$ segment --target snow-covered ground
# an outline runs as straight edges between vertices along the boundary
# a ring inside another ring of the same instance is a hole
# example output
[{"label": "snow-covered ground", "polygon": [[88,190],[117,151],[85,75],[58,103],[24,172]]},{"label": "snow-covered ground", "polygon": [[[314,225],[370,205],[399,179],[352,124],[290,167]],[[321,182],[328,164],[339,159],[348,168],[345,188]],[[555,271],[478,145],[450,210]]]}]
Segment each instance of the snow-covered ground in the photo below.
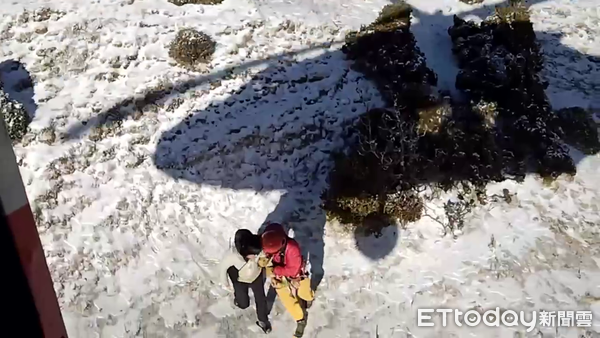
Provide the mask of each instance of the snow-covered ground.
[{"label": "snow-covered ground", "polygon": [[[265,219],[288,221],[316,271],[325,270],[310,316],[306,337],[599,337],[600,325],[600,157],[572,152],[578,163],[578,175],[547,184],[533,175],[520,184],[509,181],[488,187],[488,195],[501,194],[505,187],[514,195],[510,203],[501,200],[477,207],[456,239],[442,236],[442,226],[431,218],[443,219],[442,205],[452,194],[433,196],[427,206],[428,216],[402,230],[389,228],[382,238],[356,239],[353,233],[336,224],[326,223],[318,207],[330,164],[327,153],[342,146],[339,134],[345,122],[381,102],[375,88],[350,68],[339,49],[345,33],[373,21],[386,0],[228,0],[217,6],[187,5],[179,8],[163,0],[67,1],[2,1],[0,25],[0,61],[19,60],[33,77],[35,104],[26,105],[34,117],[29,134],[15,148],[70,337],[260,337],[252,309],[234,310],[229,292],[217,282],[215,267],[236,228],[258,229]],[[556,108],[573,105],[600,108],[600,11],[595,0],[535,0],[531,7],[534,26],[547,54],[545,74],[550,84],[547,92]],[[523,310],[593,310],[595,318],[592,328],[542,328],[526,335],[524,328],[417,328],[416,314],[419,307],[496,308]],[[454,15],[483,18],[491,8],[465,5],[457,0],[410,0],[415,9],[413,30],[430,66],[440,75],[440,88],[452,90],[456,72],[446,31]],[[168,56],[168,45],[181,27],[192,27],[211,35],[217,42],[216,56],[204,72],[189,72],[175,65]],[[271,314],[275,337],[289,337],[296,325],[278,302]],[[155,100],[144,93],[180,82],[194,83],[193,87]],[[98,125],[98,115],[124,122],[107,126]],[[5,70],[1,76],[7,86],[19,74]],[[55,9],[49,17],[34,11],[44,7]],[[135,103],[109,109],[131,98]]]}]

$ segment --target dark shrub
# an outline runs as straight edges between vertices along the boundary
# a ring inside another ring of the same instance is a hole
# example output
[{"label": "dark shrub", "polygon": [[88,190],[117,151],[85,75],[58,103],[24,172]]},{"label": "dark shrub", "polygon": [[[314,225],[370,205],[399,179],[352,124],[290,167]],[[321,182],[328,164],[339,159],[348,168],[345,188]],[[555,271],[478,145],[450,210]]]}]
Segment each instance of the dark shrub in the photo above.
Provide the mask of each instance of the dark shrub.
[{"label": "dark shrub", "polygon": [[427,66],[410,30],[410,8],[403,3],[385,7],[376,22],[348,36],[344,50],[354,62],[354,68],[376,83],[388,105],[386,109],[373,109],[362,115],[349,131],[353,144],[348,153],[337,154],[330,178],[330,188],[324,195],[324,207],[328,214],[344,223],[362,224],[367,219],[398,219],[403,223],[419,220],[424,206],[417,192],[425,185],[435,184],[444,189],[456,187],[471,187],[477,191],[476,197],[445,204],[448,221],[444,226],[453,231],[461,228],[463,219],[475,202],[485,200],[485,185],[491,181],[501,181],[508,177],[519,179],[531,168],[545,177],[555,177],[562,173],[574,173],[575,167],[560,139],[560,128],[556,128],[557,117],[553,114],[544,92],[545,84],[539,77],[543,59],[526,9],[518,4],[497,10],[497,14],[479,25],[455,17],[454,26],[448,30],[454,44],[453,50],[461,68],[456,84],[472,101],[467,104],[459,104],[435,92],[436,76]]},{"label": "dark shrub", "polygon": [[414,36],[410,31],[410,7],[402,1],[396,4],[385,6],[377,20],[372,24],[348,35],[343,50],[350,59],[354,60],[354,68],[363,73],[377,84],[380,91],[389,105],[406,106],[412,108],[425,105],[430,100],[431,86],[437,85],[437,78],[434,72],[427,67],[424,56],[417,46]]},{"label": "dark shrub", "polygon": [[410,7],[404,3],[384,7],[376,22],[348,36],[344,50],[349,58],[354,60],[354,67],[376,83],[390,108],[372,109],[361,116],[349,131],[354,143],[348,154],[336,154],[334,169],[330,177],[330,188],[324,195],[324,207],[330,216],[344,223],[362,224],[368,219],[396,219],[403,223],[417,221],[422,215],[423,203],[417,192],[423,183],[443,181],[450,187],[455,177],[466,178],[480,173],[474,167],[472,157],[478,156],[486,161],[490,157],[483,153],[479,156],[476,152],[493,151],[494,147],[482,125],[483,118],[467,108],[455,109],[449,98],[442,98],[435,92],[436,76],[427,66],[410,29]]},{"label": "dark shrub", "polygon": [[495,15],[485,20],[479,25],[454,17],[454,25],[448,30],[454,44],[453,50],[461,68],[456,81],[457,88],[465,91],[473,102],[491,102],[495,104],[499,144],[502,149],[505,172],[522,178],[529,168],[545,176],[555,177],[563,173],[574,174],[575,167],[554,127],[556,120],[544,91],[546,84],[540,78],[539,73],[543,65],[543,57],[532,26],[527,9],[517,1],[508,6],[497,8]]}]

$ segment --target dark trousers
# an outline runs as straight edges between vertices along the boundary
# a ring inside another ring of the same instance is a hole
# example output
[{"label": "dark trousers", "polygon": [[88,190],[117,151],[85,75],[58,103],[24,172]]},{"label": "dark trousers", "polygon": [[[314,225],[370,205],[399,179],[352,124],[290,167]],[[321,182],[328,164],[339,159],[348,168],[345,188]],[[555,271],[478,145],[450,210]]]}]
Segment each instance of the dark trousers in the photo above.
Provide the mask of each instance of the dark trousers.
[{"label": "dark trousers", "polygon": [[264,273],[261,273],[251,284],[238,282],[238,270],[232,265],[227,271],[228,274],[233,286],[235,299],[238,305],[241,309],[245,309],[249,307],[250,300],[249,297],[249,288],[252,289],[255,300],[257,317],[260,322],[268,322],[267,300],[265,295],[264,286]]}]

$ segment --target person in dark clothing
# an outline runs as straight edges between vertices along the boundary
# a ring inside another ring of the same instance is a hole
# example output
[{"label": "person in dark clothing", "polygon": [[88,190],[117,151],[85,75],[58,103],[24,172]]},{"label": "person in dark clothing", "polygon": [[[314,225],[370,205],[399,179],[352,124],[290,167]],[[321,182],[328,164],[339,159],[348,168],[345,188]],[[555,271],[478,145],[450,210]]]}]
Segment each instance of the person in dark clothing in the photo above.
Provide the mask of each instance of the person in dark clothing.
[{"label": "person in dark clothing", "polygon": [[221,262],[221,276],[223,284],[228,285],[230,280],[233,287],[234,293],[234,304],[243,310],[250,306],[249,289],[252,289],[256,305],[256,310],[258,321],[255,323],[266,333],[271,332],[271,325],[268,319],[268,310],[264,287],[265,277],[262,269],[258,264],[258,259],[261,252],[261,240],[259,236],[252,234],[248,229],[239,229],[235,235],[235,249],[231,247],[228,253]]}]

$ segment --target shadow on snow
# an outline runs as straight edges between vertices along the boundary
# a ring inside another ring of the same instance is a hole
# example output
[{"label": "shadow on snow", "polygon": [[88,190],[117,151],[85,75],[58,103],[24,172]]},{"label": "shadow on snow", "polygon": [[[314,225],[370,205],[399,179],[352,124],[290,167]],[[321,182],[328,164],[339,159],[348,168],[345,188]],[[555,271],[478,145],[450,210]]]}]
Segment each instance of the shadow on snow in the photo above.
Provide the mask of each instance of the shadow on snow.
[{"label": "shadow on snow", "polygon": [[[350,70],[350,64],[340,51],[329,51],[315,58],[297,61],[292,54],[280,55],[264,61],[254,61],[235,67],[235,71],[247,70],[266,62],[269,68],[252,76],[251,80],[231,95],[222,99],[216,98],[206,109],[192,112],[182,121],[161,135],[153,159],[156,166],[174,178],[232,189],[262,192],[277,190],[284,192],[274,211],[265,220],[282,222],[293,231],[311,265],[314,289],[323,277],[324,237],[325,216],[320,207],[320,195],[326,187],[326,179],[332,165],[328,154],[345,146],[341,134],[344,126],[368,109],[366,102],[379,102],[374,87],[359,74]],[[452,53],[452,43],[446,31],[452,24],[452,15],[422,13],[415,9],[413,15],[416,19],[411,28],[417,39],[417,44],[426,55],[428,66],[440,75],[440,89],[452,89],[458,71]],[[78,138],[91,127],[113,122],[109,117],[116,111],[142,111],[145,106],[163,101],[207,83],[225,78],[234,67],[121,101],[110,109],[89,120],[69,129],[69,138]],[[356,237],[357,246],[364,255],[374,260],[383,258],[393,250],[397,242],[398,231],[394,228],[378,239]],[[579,60],[585,60],[594,71],[583,76],[592,77],[599,72],[598,59],[586,56],[559,43],[564,52]],[[494,6],[481,6],[459,16],[477,15],[483,18],[492,13]],[[444,34],[431,37],[428,29],[434,25],[444,25]],[[561,67],[567,65],[553,63],[551,55],[546,57],[546,63]],[[126,119],[129,113],[116,114],[119,119]],[[318,49],[328,46],[318,46],[310,49]],[[542,32],[547,37],[551,32]]]},{"label": "shadow on snow", "polygon": [[28,71],[22,63],[16,60],[7,60],[0,63],[0,82],[4,91],[8,94],[9,98],[22,104],[29,116],[30,120],[34,119],[37,109],[37,105],[34,100],[34,93],[33,82]]}]

